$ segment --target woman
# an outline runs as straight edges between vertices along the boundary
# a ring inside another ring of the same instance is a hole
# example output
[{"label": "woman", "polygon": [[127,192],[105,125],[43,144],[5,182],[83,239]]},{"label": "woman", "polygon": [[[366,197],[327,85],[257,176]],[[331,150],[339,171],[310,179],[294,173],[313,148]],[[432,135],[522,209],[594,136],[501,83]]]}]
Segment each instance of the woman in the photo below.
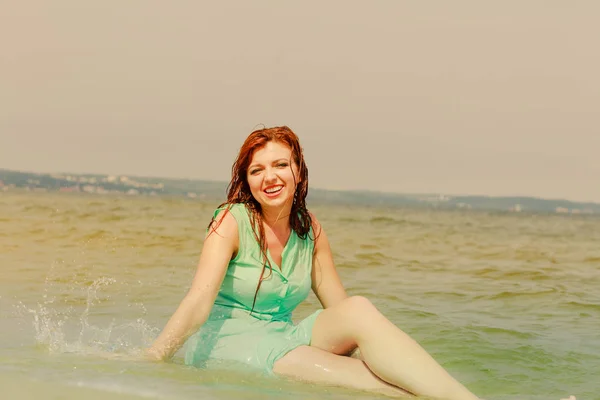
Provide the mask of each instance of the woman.
[{"label": "woman", "polygon": [[[303,380],[409,396],[413,395],[452,400],[478,399],[447,373],[423,348],[389,321],[366,298],[347,295],[335,268],[327,236],[315,216],[308,212],[305,202],[308,189],[308,172],[297,136],[286,126],[253,131],[245,141],[233,166],[227,201],[217,209],[210,224],[192,286],[180,305],[148,352],[151,357],[162,360],[170,358],[189,338],[185,359],[187,364],[202,366],[214,360],[240,362],[268,372]],[[311,287],[323,307],[295,326],[291,320],[291,312],[308,294]],[[362,359],[347,356],[358,349]]]}]

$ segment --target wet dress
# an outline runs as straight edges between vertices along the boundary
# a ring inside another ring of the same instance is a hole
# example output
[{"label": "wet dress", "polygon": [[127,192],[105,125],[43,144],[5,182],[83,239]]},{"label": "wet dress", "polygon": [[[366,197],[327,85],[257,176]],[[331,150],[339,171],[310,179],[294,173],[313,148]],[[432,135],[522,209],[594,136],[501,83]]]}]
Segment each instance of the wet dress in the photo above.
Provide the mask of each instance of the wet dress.
[{"label": "wet dress", "polygon": [[[293,230],[282,252],[281,266],[277,266],[267,251],[267,255],[272,266],[272,270],[267,266],[256,300],[253,311],[252,307],[263,264],[260,247],[254,235],[248,210],[244,204],[233,204],[229,211],[237,222],[239,237],[239,248],[237,254],[229,263],[227,271],[208,319],[197,332],[187,340],[185,352],[185,364],[205,368],[214,365],[233,363],[242,366],[257,368],[268,374],[272,373],[274,363],[290,351],[299,346],[310,344],[313,325],[320,311],[314,313],[295,325],[292,321],[292,312],[301,302],[305,300],[311,289],[311,275],[314,244],[312,233],[302,240]],[[223,208],[215,210],[215,217]]]}]

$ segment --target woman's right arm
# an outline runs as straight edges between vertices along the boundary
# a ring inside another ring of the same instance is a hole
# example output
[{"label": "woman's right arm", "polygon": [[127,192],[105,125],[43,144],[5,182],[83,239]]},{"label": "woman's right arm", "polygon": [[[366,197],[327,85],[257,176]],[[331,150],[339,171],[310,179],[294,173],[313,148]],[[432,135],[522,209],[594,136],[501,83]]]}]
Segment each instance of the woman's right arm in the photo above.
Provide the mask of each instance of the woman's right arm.
[{"label": "woman's right arm", "polygon": [[[197,269],[189,290],[159,336],[147,351],[147,355],[153,359],[160,360],[169,359],[184,344],[188,337],[198,330],[208,317],[217,295],[227,270],[229,262],[238,249],[239,242],[237,222],[230,212],[222,211],[216,218],[205,239]],[[222,212],[226,212],[221,222]],[[217,223],[218,227],[212,228]]]}]

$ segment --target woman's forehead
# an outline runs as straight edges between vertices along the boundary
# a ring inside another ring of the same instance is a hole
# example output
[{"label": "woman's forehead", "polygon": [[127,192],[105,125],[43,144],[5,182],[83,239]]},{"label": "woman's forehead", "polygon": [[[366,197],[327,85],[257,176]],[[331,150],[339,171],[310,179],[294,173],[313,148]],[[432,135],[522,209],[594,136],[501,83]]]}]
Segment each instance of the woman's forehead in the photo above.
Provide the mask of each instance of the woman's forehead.
[{"label": "woman's forehead", "polygon": [[251,163],[259,163],[266,162],[283,158],[287,159],[291,158],[291,149],[286,144],[278,142],[273,141],[269,141],[266,145],[256,150],[253,155]]}]

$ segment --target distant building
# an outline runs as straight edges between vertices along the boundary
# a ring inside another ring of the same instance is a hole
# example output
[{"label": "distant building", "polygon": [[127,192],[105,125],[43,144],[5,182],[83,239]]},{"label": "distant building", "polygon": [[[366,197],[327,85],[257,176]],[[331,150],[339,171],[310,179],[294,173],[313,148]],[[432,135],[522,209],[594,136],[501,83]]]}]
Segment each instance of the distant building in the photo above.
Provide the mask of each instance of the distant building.
[{"label": "distant building", "polygon": [[59,190],[59,192],[79,192],[80,190],[78,186],[73,186],[71,187],[61,187]]},{"label": "distant building", "polygon": [[519,204],[515,204],[514,206],[509,209],[509,211],[514,212],[521,212],[522,210],[522,206]]},{"label": "distant building", "polygon": [[568,213],[569,211],[569,209],[568,208],[560,207],[556,207],[555,212],[558,213]]}]

